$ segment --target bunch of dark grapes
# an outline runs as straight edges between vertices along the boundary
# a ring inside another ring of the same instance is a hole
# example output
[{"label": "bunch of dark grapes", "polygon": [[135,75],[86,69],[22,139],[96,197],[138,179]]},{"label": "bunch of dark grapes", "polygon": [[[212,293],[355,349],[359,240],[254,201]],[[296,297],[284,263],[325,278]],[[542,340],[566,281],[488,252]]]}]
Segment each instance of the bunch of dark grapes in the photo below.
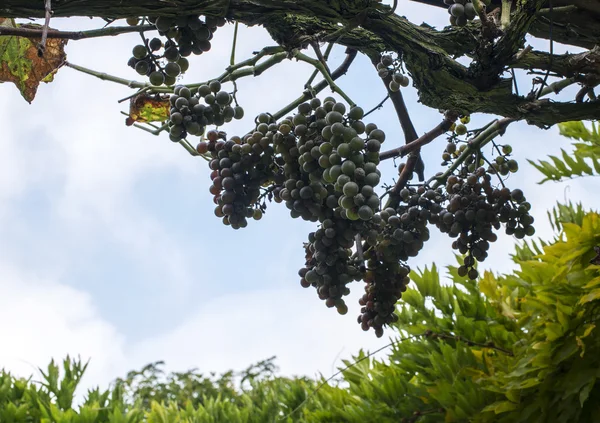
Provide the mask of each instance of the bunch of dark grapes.
[{"label": "bunch of dark grapes", "polygon": [[[225,24],[225,18],[214,18],[206,17],[203,21],[199,15],[183,15],[176,17],[169,17],[147,18],[150,22],[156,26],[160,35],[168,38],[165,42],[160,38],[144,39],[144,43],[135,46],[128,64],[141,75],[149,76],[151,84],[158,86],[163,84],[174,85],[177,77],[189,68],[189,62],[186,58],[193,53],[197,55],[210,50],[212,37],[217,28]],[[136,19],[129,23],[136,23]]]},{"label": "bunch of dark grapes", "polygon": [[451,25],[461,27],[466,25],[468,21],[473,20],[477,14],[475,9],[471,0],[443,0],[445,4],[449,6],[448,11],[450,15],[450,21]]},{"label": "bunch of dark grapes", "polygon": [[273,148],[269,145],[263,148],[259,141],[262,136],[260,132],[249,134],[242,139],[234,137],[227,141],[220,140],[217,131],[208,131],[207,140],[198,143],[197,150],[211,155],[212,159],[209,163],[211,174],[212,184],[209,189],[214,198],[216,204],[215,215],[222,218],[223,223],[237,229],[247,227],[247,218],[261,219],[264,210],[258,202],[261,195],[261,187],[276,177],[273,165]]},{"label": "bunch of dark grapes", "polygon": [[492,176],[481,167],[465,176],[450,175],[447,180],[446,187],[448,205],[433,220],[441,231],[456,239],[451,246],[461,253],[467,255],[458,270],[460,276],[467,276],[471,279],[475,279],[479,276],[474,264],[484,261],[487,257],[490,244],[498,239],[494,230],[499,230],[503,222],[506,226],[506,233],[520,238],[533,235],[535,231],[532,225],[534,219],[529,213],[530,205],[526,202],[522,191],[518,189],[511,191],[504,187],[500,189],[491,186]]},{"label": "bunch of dark grapes", "polygon": [[383,336],[383,327],[397,321],[397,316],[394,314],[396,302],[402,297],[402,293],[406,291],[409,280],[408,276],[410,272],[410,268],[406,265],[397,261],[387,262],[378,260],[375,256],[375,253],[368,253],[367,268],[364,276],[364,280],[366,284],[365,293],[359,300],[361,307],[361,313],[358,317],[358,322],[363,330],[366,331],[373,328],[377,337]]},{"label": "bunch of dark grapes", "polygon": [[242,119],[244,112],[240,106],[232,107],[232,97],[228,92],[221,90],[221,84],[217,81],[213,81],[206,85],[200,86],[194,94],[189,88],[182,86],[175,87],[174,93],[170,98],[171,108],[169,122],[169,130],[170,138],[173,142],[177,142],[191,135],[201,136],[208,125],[220,126],[234,119]]},{"label": "bunch of dark grapes", "polygon": [[361,268],[362,264],[358,259],[354,257],[351,249],[354,243],[358,228],[357,223],[349,221],[334,213],[333,218],[323,220],[319,229],[309,234],[309,242],[305,244],[306,256],[305,267],[300,269],[301,285],[306,288],[312,286],[316,288],[319,298],[325,301],[328,308],[336,307],[339,314],[346,314],[348,309],[342,297],[348,295],[350,291],[347,285],[353,281],[358,281],[362,279],[363,273]]},{"label": "bunch of dark grapes", "polygon": [[377,336],[383,335],[383,325],[393,323],[396,318],[393,312],[397,302],[409,281],[408,276],[410,269],[405,263],[411,257],[417,256],[430,236],[429,230],[427,226],[442,209],[441,204],[444,200],[441,189],[433,190],[420,186],[419,188],[409,187],[402,189],[400,193],[401,202],[397,208],[388,207],[374,217],[373,222],[377,227],[366,233],[366,246],[370,246],[365,253],[368,271],[365,276],[365,293],[360,301],[361,313],[358,320],[363,330],[374,329]]},{"label": "bunch of dark grapes", "polygon": [[380,62],[377,65],[378,74],[382,79],[391,75],[392,79],[389,83],[388,87],[392,92],[396,92],[400,90],[400,87],[407,87],[410,82],[409,78],[401,71],[401,65],[399,60],[395,60],[390,54],[385,54],[381,56]]}]

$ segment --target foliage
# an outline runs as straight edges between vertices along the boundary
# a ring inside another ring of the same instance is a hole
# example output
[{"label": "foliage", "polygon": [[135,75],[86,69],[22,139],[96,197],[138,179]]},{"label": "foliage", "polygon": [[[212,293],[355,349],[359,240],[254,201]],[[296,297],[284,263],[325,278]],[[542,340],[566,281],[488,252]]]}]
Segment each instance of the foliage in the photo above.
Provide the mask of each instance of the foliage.
[{"label": "foliage", "polygon": [[558,181],[579,176],[584,176],[591,175],[596,176],[600,175],[600,136],[596,124],[592,121],[590,131],[582,121],[559,123],[560,134],[571,139],[581,141],[572,143],[575,148],[570,154],[561,149],[562,157],[548,156],[552,163],[545,160],[541,160],[537,163],[531,160],[527,160],[546,177],[539,184],[549,181]]},{"label": "foliage", "polygon": [[404,294],[404,301],[397,311],[398,320],[394,325],[397,336],[386,359],[373,359],[361,351],[347,366],[339,383],[329,381],[317,390],[317,380],[277,377],[272,357],[239,373],[204,376],[195,370],[164,375],[159,361],[118,380],[110,391],[91,390],[80,407],[73,406],[73,394],[86,366],[68,358],[64,361],[62,379],[55,363],[49,365],[41,383],[16,378],[5,372],[0,375],[0,421],[5,422],[189,422],[446,422],[593,422],[600,413],[600,385],[596,382],[600,365],[600,340],[596,322],[600,316],[600,266],[595,248],[600,244],[600,214],[592,212],[581,213],[580,207],[559,205],[554,213],[562,230],[551,243],[522,243],[513,257],[519,269],[501,276],[487,272],[475,281],[459,276],[457,267],[449,266],[447,281],[435,265],[412,273],[412,285]]}]

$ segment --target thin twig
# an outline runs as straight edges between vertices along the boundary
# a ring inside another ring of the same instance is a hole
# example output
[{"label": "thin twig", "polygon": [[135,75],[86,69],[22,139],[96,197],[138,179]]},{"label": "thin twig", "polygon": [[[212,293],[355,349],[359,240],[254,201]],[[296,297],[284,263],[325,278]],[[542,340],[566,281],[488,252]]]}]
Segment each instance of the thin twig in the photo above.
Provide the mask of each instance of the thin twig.
[{"label": "thin twig", "polygon": [[237,20],[234,27],[234,32],[232,45],[232,49],[230,59],[230,66],[234,66],[235,62],[235,55],[237,40],[238,30],[238,26],[239,22]]},{"label": "thin twig", "polygon": [[[319,72],[316,68],[304,86],[305,88],[309,88],[318,74]],[[325,62],[327,61],[332,50],[334,45],[336,44],[330,42],[323,56],[323,58]]]},{"label": "thin twig", "polygon": [[43,57],[45,52],[49,26],[52,13],[51,4],[51,0],[45,0],[45,21],[42,29],[42,33],[41,40],[37,47],[39,57]]},{"label": "thin twig", "polygon": [[381,109],[386,101],[391,97],[387,93],[383,100],[370,110],[363,115],[363,119],[367,116],[371,114],[377,110]]},{"label": "thin twig", "polygon": [[454,122],[454,120],[449,119],[445,119],[434,128],[417,139],[397,148],[380,153],[380,160],[385,160],[390,158],[403,157],[409,153],[418,149],[432,141],[439,136],[448,131]]},{"label": "thin twig", "polygon": [[[300,105],[300,104],[313,98],[313,93],[315,94],[320,92],[328,86],[328,82],[324,79],[309,90],[307,90],[298,98],[284,107],[280,110],[272,115],[272,118],[276,121],[283,117],[288,113]],[[335,80],[346,74],[349,68],[357,56],[357,50],[348,48],[346,51],[346,57],[342,64],[335,70],[331,73],[331,79]]]},{"label": "thin twig", "polygon": [[294,55],[297,60],[303,61],[312,65],[320,71],[325,79],[332,90],[340,95],[348,103],[350,107],[354,107],[356,105],[348,95],[335,83],[330,74],[320,61],[316,59],[311,58],[305,54],[300,52],[298,52]]}]

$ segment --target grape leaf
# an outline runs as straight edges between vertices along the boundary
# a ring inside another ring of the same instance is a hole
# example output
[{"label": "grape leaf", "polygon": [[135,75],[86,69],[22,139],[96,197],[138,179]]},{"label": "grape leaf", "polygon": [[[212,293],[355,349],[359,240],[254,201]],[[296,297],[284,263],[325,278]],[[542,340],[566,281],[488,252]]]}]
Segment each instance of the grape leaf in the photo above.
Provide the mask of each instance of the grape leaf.
[{"label": "grape leaf", "polygon": [[[37,48],[40,38],[29,38],[7,35],[0,37],[0,82],[13,82],[20,91],[25,100],[31,103],[35,97],[40,82],[48,83],[52,81],[56,72],[66,59],[64,48],[68,40],[64,39],[47,39],[44,57],[38,57]],[[41,28],[41,26],[32,24],[22,25],[16,24],[13,19],[0,18],[0,26],[10,27]]]},{"label": "grape leaf", "polygon": [[133,121],[138,122],[163,122],[169,118],[170,110],[170,103],[168,95],[160,97],[156,96],[150,96],[142,93],[131,99],[130,104],[129,118]]}]

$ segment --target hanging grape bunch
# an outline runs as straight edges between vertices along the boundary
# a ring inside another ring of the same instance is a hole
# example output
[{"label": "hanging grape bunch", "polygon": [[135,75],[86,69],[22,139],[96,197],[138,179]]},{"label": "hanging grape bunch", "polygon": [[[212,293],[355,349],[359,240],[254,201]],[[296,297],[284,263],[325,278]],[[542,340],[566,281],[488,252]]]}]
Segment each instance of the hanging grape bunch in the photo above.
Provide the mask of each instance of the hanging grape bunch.
[{"label": "hanging grape bunch", "polygon": [[448,233],[451,238],[456,238],[452,245],[453,249],[457,250],[462,254],[467,254],[463,265],[458,268],[459,276],[467,276],[471,279],[475,279],[479,276],[475,266],[476,262],[482,262],[487,258],[490,244],[498,239],[494,231],[500,229],[502,222],[506,225],[505,232],[509,235],[515,235],[518,239],[535,234],[535,230],[532,225],[534,218],[529,214],[530,206],[522,192],[519,188],[511,192],[507,187],[495,188],[491,185],[492,177],[483,167],[479,167],[473,172],[462,172],[456,175],[449,176],[445,186],[448,203],[446,207],[434,220],[441,232]]},{"label": "hanging grape bunch", "polygon": [[240,106],[232,106],[233,97],[227,92],[222,90],[221,82],[213,81],[206,85],[201,85],[194,94],[189,88],[182,86],[176,86],[170,98],[171,107],[169,121],[169,133],[171,141],[177,142],[185,138],[189,135],[200,136],[204,133],[206,126],[213,125],[220,126],[235,119],[242,119],[244,112]]},{"label": "hanging grape bunch", "polygon": [[408,187],[400,191],[400,204],[396,209],[389,207],[381,211],[373,220],[377,227],[366,234],[365,255],[367,262],[367,272],[365,276],[365,293],[359,302],[362,307],[358,322],[364,330],[374,329],[377,336],[383,335],[383,325],[393,323],[396,318],[393,313],[396,303],[406,289],[410,268],[406,263],[409,258],[417,256],[430,236],[428,226],[442,209],[441,203],[445,200],[441,188],[434,190],[419,186],[418,188]]},{"label": "hanging grape bunch", "polygon": [[[192,54],[199,55],[210,50],[211,46],[210,40],[217,29],[225,24],[225,19],[206,17],[203,21],[199,15],[184,15],[175,17],[168,17],[148,18],[149,22],[155,25],[160,35],[166,38],[165,42],[160,38],[156,37],[149,40],[143,37],[143,44],[136,45],[132,51],[132,56],[128,62],[129,66],[133,68],[141,75],[148,76],[151,84],[157,86],[164,85],[174,85],[178,76],[186,71],[190,67],[187,57]],[[131,24],[137,24],[137,18],[127,21]]]},{"label": "hanging grape bunch", "polygon": [[260,203],[261,188],[265,183],[275,181],[277,172],[273,164],[273,157],[274,151],[272,146],[263,142],[264,134],[258,130],[241,138],[237,137],[224,141],[219,133],[215,130],[207,132],[207,141],[201,141],[196,149],[203,154],[209,153],[212,159],[209,163],[212,183],[209,190],[214,197],[216,216],[222,218],[223,223],[237,229],[246,227],[248,217],[259,221],[265,209]]},{"label": "hanging grape bunch", "polygon": [[[471,0],[443,0],[444,4],[448,5],[448,12],[450,15],[450,24],[454,26],[458,26],[462,27],[466,25],[468,21],[472,20],[478,15]],[[483,3],[481,7],[485,7]]]},{"label": "hanging grape bunch", "polygon": [[383,79],[391,75],[391,80],[388,85],[389,91],[395,92],[399,91],[401,87],[407,87],[410,82],[409,78],[402,72],[400,60],[395,60],[391,55],[387,54],[381,56],[380,62],[377,65],[378,75]]}]

